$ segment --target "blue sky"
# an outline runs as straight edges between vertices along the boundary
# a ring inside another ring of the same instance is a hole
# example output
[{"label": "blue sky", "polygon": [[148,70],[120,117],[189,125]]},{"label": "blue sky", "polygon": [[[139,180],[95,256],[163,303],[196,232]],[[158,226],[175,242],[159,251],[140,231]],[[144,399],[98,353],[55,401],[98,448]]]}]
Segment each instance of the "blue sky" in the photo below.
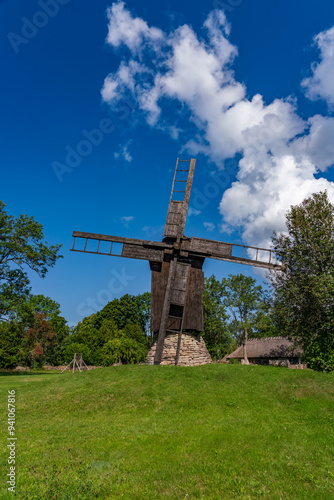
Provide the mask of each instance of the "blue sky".
[{"label": "blue sky", "polygon": [[[197,162],[186,235],[267,246],[273,229],[284,230],[284,211],[311,193],[325,188],[334,203],[333,171],[334,39],[334,0],[324,0],[316,5],[310,1],[233,0],[206,2],[151,1],[115,3],[97,0],[93,3],[84,0],[16,1],[2,0],[0,4],[1,102],[1,199],[6,203],[8,214],[32,214],[44,227],[48,243],[63,243],[63,257],[43,280],[31,275],[32,292],[45,294],[58,301],[64,316],[72,324],[125,293],[135,294],[150,290],[150,275],[148,262],[70,252],[73,230],[161,240],[166,215],[176,158],[197,157]],[[214,274],[219,278],[228,274],[240,272],[258,277],[250,267],[208,260],[203,268],[207,276]]]}]

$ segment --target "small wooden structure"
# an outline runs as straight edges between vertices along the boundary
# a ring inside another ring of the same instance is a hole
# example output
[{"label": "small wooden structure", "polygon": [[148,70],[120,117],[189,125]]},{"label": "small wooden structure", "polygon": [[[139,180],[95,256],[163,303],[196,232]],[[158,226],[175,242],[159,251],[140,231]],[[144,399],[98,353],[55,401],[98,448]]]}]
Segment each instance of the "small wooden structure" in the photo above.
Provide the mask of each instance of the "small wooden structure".
[{"label": "small wooden structure", "polygon": [[74,374],[75,369],[78,369],[80,372],[84,370],[88,370],[89,369],[85,363],[82,358],[82,353],[74,353],[74,358],[64,369],[61,373],[70,368],[71,365],[73,365],[72,373],[73,372]]},{"label": "small wooden structure", "polygon": [[[274,262],[272,250],[193,237],[185,237],[184,233],[196,160],[183,160],[177,159],[162,243],[151,241],[98,234],[73,231],[74,241],[72,251],[140,259],[149,261],[152,275],[151,284],[151,328],[155,335],[155,340],[146,362],[150,364],[175,364],[192,365],[213,362],[200,335],[203,328],[203,303],[204,275],[202,269],[205,258],[210,258],[272,269],[282,269],[281,265]],[[113,251],[113,244],[121,244],[122,248],[120,252]],[[102,248],[106,241],[110,244],[108,251]],[[189,342],[185,342],[187,332],[192,336]],[[85,242],[80,249],[77,245],[78,240]],[[246,256],[246,252],[252,255],[251,259]],[[164,341],[169,336],[168,343]]]},{"label": "small wooden structure", "polygon": [[[283,337],[269,337],[267,338],[252,338],[247,340],[246,347],[247,357],[250,364],[255,364],[281,366],[285,366],[290,367],[294,365],[300,365],[300,359],[303,352],[301,348],[296,348],[293,342],[287,338]],[[225,357],[226,361],[233,359],[240,361],[242,363],[244,356],[244,345],[242,345],[233,352]]]}]

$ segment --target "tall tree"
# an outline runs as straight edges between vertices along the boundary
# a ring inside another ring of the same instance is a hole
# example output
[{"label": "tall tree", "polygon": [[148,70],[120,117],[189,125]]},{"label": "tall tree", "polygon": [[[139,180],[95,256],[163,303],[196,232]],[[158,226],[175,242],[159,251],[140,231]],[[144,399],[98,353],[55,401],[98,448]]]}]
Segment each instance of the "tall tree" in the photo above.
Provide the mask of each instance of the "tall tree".
[{"label": "tall tree", "polygon": [[23,348],[22,356],[24,364],[28,366],[37,367],[43,366],[43,365],[47,360],[49,352],[53,350],[55,334],[51,322],[46,317],[46,315],[40,312],[36,312],[34,315],[34,320],[32,325],[24,331],[22,344]]},{"label": "tall tree", "polygon": [[32,217],[25,215],[21,215],[17,218],[6,213],[4,203],[0,200],[0,320],[7,319],[20,302],[26,300],[29,294],[29,281],[27,269],[33,270],[41,277],[45,276],[49,267],[53,267],[60,256],[59,251],[61,245],[49,245],[44,241],[43,226]]},{"label": "tall tree", "polygon": [[20,326],[17,322],[11,321],[9,322],[0,322],[0,368],[15,368],[22,359],[23,345],[22,330]]},{"label": "tall tree", "polygon": [[271,281],[275,292],[274,301],[276,318],[280,331],[287,336],[293,337],[296,343],[303,348],[305,359],[313,369],[334,370],[334,207],[330,202],[326,191],[317,193],[306,199],[300,205],[292,206],[286,215],[287,234],[274,234],[273,239],[274,246],[285,266],[285,271],[271,274]]},{"label": "tall tree", "polygon": [[108,303],[102,310],[95,314],[94,319],[94,327],[99,329],[104,319],[113,320],[119,329],[123,329],[128,324],[139,324],[144,334],[149,326],[150,316],[150,293],[147,292],[143,294],[135,296],[127,294],[118,299],[115,299]]},{"label": "tall tree", "polygon": [[226,311],[226,307],[222,302],[223,288],[221,283],[213,275],[208,278],[205,278],[205,284],[203,296],[204,329],[202,333],[203,338],[210,353],[214,358],[216,357],[223,356],[231,352],[233,340],[230,334],[227,322],[229,316]]},{"label": "tall tree", "polygon": [[229,309],[232,319],[230,327],[238,341],[243,343],[244,349],[243,348],[244,362],[248,364],[247,351],[247,344],[248,336],[251,330],[255,331],[258,325],[257,321],[259,317],[259,313],[263,311],[263,302],[267,299],[266,294],[261,285],[257,285],[257,281],[254,278],[240,274],[234,275],[230,274],[227,278],[222,278],[222,300],[224,305]]},{"label": "tall tree", "polygon": [[60,308],[60,304],[49,297],[40,294],[38,295],[30,295],[26,301],[18,305],[16,317],[22,326],[23,331],[27,332],[31,328],[36,328],[36,320],[41,314],[48,321],[54,334],[52,341],[48,346],[48,350],[44,349],[44,355],[42,359],[47,363],[53,365],[60,365],[63,361],[63,352],[66,346],[69,335],[69,327],[67,326],[65,318],[61,316]]}]

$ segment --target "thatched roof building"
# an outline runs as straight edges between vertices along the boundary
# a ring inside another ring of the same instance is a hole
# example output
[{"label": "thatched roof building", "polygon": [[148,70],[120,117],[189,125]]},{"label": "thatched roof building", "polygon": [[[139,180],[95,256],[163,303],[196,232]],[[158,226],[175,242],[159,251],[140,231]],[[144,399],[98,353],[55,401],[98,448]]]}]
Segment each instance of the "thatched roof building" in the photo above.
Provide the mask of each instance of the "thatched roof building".
[{"label": "thatched roof building", "polygon": [[[288,366],[291,364],[298,364],[303,351],[301,348],[295,348],[292,341],[283,337],[270,337],[261,339],[252,338],[247,341],[246,348],[247,357],[250,363],[259,364],[271,364],[278,365],[282,364]],[[241,361],[244,357],[243,344],[232,353],[226,356],[226,360],[235,359]]]}]

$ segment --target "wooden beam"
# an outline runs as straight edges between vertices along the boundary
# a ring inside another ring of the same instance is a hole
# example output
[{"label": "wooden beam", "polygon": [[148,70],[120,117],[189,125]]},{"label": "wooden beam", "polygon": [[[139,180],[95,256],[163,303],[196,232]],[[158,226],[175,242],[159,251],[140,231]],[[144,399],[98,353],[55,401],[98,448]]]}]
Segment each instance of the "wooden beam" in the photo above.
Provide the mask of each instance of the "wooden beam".
[{"label": "wooden beam", "polygon": [[106,241],[118,243],[126,243],[134,245],[147,246],[147,247],[164,249],[165,248],[173,248],[173,244],[168,244],[164,242],[158,242],[147,240],[135,239],[131,238],[114,236],[94,233],[90,233],[75,231],[74,230],[72,236],[75,238],[86,238],[94,240]]},{"label": "wooden beam", "polygon": [[169,271],[165,293],[163,306],[160,323],[158,338],[156,346],[156,350],[154,360],[154,364],[160,364],[162,356],[162,354],[166,332],[167,324],[167,320],[169,311],[170,303],[170,299],[172,290],[172,286],[174,279],[176,271],[177,261],[177,257],[174,257],[169,266]]},{"label": "wooden beam", "polygon": [[[186,162],[189,163],[189,169],[179,169],[179,164],[182,160],[177,159],[177,161],[174,175],[167,216],[165,225],[164,234],[165,237],[174,238],[180,241],[183,235],[185,226],[189,203],[190,196],[192,185],[196,160],[192,158],[192,159]],[[184,196],[182,201],[172,200],[174,192],[184,192]],[[174,189],[175,182],[185,182],[185,191],[180,191]],[[178,171],[187,172],[187,178],[181,181],[176,179],[177,173]]]},{"label": "wooden beam", "polygon": [[[243,264],[275,270],[281,270],[285,267],[280,263],[273,263],[272,258],[273,250],[263,248],[216,241],[194,237],[190,239],[182,239],[181,250],[188,252],[189,257],[196,256],[206,258],[210,258]],[[245,251],[249,249],[254,250],[256,255],[256,259],[253,259],[244,257]],[[266,252],[268,259],[259,260],[259,252]],[[243,250],[243,256],[233,255],[239,248]]]},{"label": "wooden beam", "polygon": [[222,257],[218,256],[210,255],[210,258],[236,263],[244,264],[249,265],[256,267],[265,268],[275,270],[283,270],[285,265],[281,264],[277,264],[249,259],[230,256],[232,257]]}]

